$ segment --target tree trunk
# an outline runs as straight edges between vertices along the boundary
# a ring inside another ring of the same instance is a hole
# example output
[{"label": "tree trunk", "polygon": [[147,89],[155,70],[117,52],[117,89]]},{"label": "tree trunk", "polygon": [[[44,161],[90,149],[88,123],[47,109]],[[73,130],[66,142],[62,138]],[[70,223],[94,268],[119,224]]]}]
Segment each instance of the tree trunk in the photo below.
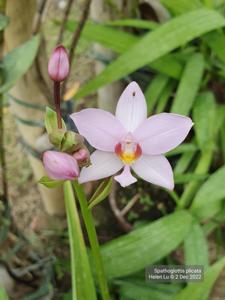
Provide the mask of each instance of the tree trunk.
[{"label": "tree trunk", "polygon": [[[32,0],[8,0],[6,6],[6,15],[10,17],[10,23],[5,32],[6,51],[10,51],[16,47],[30,39],[32,35],[31,31],[34,17],[36,10],[36,1]],[[29,70],[15,85],[10,92],[15,97],[21,99],[27,102],[33,103],[48,104],[49,95],[48,84],[42,79],[47,77],[46,74],[42,74],[43,68],[44,66],[47,73],[47,59],[42,42],[38,55],[33,65]],[[48,189],[43,186],[39,185],[39,189],[47,212],[51,215],[60,215],[64,214],[64,206],[62,190],[60,189]],[[28,145],[35,149],[37,140],[44,132],[44,128],[31,127],[23,124],[18,124],[18,128],[23,139]],[[13,102],[11,106],[12,113],[24,119],[40,120],[44,118],[44,113],[37,110],[24,107]],[[38,181],[45,173],[42,162],[30,154],[28,156],[35,177]]]}]

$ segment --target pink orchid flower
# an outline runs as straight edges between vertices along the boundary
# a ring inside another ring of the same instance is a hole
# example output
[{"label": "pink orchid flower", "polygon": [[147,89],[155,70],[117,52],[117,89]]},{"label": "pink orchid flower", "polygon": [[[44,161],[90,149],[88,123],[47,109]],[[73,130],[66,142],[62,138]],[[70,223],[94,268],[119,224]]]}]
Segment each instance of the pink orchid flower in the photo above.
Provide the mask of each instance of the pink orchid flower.
[{"label": "pink orchid flower", "polygon": [[147,118],[147,107],[145,98],[140,88],[136,82],[132,82],[127,87],[122,94],[118,102],[115,116],[108,112],[100,109],[89,108],[73,114],[71,116],[80,134],[84,136],[89,143],[97,150],[91,155],[90,159],[92,165],[81,170],[79,181],[81,183],[105,178],[113,175],[123,168],[122,173],[114,177],[124,188],[138,180],[131,174],[131,169],[140,177],[149,182],[168,189],[172,190],[174,186],[173,174],[172,169],[168,161],[163,154],[171,150],[176,147],[185,139],[193,124],[190,118],[176,114],[166,113],[158,114]]}]

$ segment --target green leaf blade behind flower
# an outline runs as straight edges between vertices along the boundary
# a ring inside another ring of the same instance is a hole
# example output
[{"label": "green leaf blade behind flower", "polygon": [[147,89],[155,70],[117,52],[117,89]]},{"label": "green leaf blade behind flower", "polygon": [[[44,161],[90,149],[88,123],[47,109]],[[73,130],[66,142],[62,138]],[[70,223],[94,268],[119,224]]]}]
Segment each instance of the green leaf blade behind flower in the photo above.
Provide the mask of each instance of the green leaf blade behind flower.
[{"label": "green leaf blade behind flower", "polygon": [[216,110],[216,105],[214,95],[210,92],[204,92],[197,97],[194,107],[193,112],[193,118],[194,124],[195,122],[194,128],[196,135],[197,142],[199,146],[202,151],[206,150],[208,148],[213,146],[214,136],[214,132],[215,122],[217,117]]},{"label": "green leaf blade behind flower", "polygon": [[39,36],[35,36],[30,39],[30,40],[9,52],[3,59],[3,75],[4,81],[3,83],[0,87],[0,93],[3,93],[9,90],[16,82],[20,77],[24,75],[32,64],[36,56],[38,49],[40,41],[40,37]]},{"label": "green leaf blade behind flower", "polygon": [[197,216],[200,220],[205,220],[214,215],[221,210],[222,206],[222,202],[225,198],[225,186],[224,182],[225,176],[225,166],[223,166],[210,176],[208,180],[204,183],[198,191],[193,201],[191,208],[192,213]]},{"label": "green leaf blade behind flower", "polygon": [[173,19],[162,25],[154,31],[147,34],[142,38],[132,47],[124,53],[108,66],[96,77],[85,85],[77,94],[76,98],[84,97],[99,88],[105,85],[117,80],[154,61],[173,50],[202,35],[217,28],[225,26],[225,20],[223,16],[214,11],[206,9],[199,9],[182,15]]},{"label": "green leaf blade behind flower", "polygon": [[106,274],[109,279],[125,276],[136,272],[143,269],[149,265],[158,261],[167,255],[172,251],[178,247],[188,234],[193,221],[192,216],[186,211],[179,211],[162,218],[138,229],[137,229],[126,235],[118,238],[108,243],[101,247],[101,252]]},{"label": "green leaf blade behind flower", "polygon": [[196,53],[188,60],[185,67],[181,78],[171,110],[172,113],[175,113],[184,115],[188,115],[191,109],[195,99],[198,91],[200,87],[201,81],[203,75],[204,67],[204,59],[202,54],[200,53]]}]

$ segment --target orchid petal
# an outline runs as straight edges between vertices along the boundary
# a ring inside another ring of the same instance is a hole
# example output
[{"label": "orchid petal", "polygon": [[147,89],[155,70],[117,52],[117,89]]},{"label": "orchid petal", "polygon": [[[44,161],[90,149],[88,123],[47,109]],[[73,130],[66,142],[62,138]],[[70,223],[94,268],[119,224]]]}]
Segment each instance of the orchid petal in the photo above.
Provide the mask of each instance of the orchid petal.
[{"label": "orchid petal", "polygon": [[104,111],[100,109],[88,108],[90,109],[85,109],[77,113],[70,115],[76,126],[80,134],[84,136],[89,143],[95,148],[99,150],[105,151],[109,151],[114,152],[115,145],[119,142],[126,132],[125,131],[122,125],[115,117],[115,116],[108,112]]},{"label": "orchid petal", "polygon": [[132,166],[132,168],[138,176],[139,176],[143,179],[149,182],[168,189],[171,190],[174,188],[173,172],[169,162],[168,161],[165,157],[161,155],[155,156],[142,155]]},{"label": "orchid petal", "polygon": [[152,155],[156,155],[168,152],[179,145],[186,137],[190,130],[193,125],[192,121],[190,118],[176,114],[166,113],[160,113],[162,114],[155,115],[147,119],[137,128],[133,134],[138,141],[141,147],[144,154]]},{"label": "orchid petal", "polygon": [[125,165],[123,172],[119,175],[114,177],[115,180],[120,183],[121,186],[124,187],[128,186],[136,182],[138,180],[131,174],[130,167],[129,165]]},{"label": "orchid petal", "polygon": [[147,110],[146,101],[144,96],[139,86],[136,82],[131,82],[124,91],[120,97],[120,98],[117,105],[116,112],[116,116],[117,118],[122,124],[127,131],[128,132],[133,132],[147,117]]},{"label": "orchid petal", "polygon": [[70,155],[69,154],[55,151],[45,151],[43,155],[43,163],[46,171],[49,177],[56,180],[66,180],[64,179],[72,180],[77,177],[79,176],[79,168],[76,159],[75,159]]},{"label": "orchid petal", "polygon": [[113,153],[96,150],[91,156],[90,158],[91,162],[92,165],[88,167],[84,167],[81,171],[79,179],[78,178],[79,183],[82,183],[97,180],[108,177],[114,174],[120,170],[123,166],[123,164],[117,156]]}]

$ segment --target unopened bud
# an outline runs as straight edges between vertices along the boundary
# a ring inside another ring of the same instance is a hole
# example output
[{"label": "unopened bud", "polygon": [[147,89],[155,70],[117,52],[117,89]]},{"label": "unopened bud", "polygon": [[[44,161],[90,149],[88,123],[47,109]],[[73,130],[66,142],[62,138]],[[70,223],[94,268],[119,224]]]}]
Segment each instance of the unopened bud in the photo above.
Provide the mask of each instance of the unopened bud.
[{"label": "unopened bud", "polygon": [[73,156],[76,160],[77,161],[79,166],[82,167],[86,166],[90,164],[90,154],[87,148],[83,144],[82,148],[81,148],[73,154]]},{"label": "unopened bud", "polygon": [[49,60],[48,67],[48,73],[50,77],[53,81],[59,82],[64,81],[69,74],[69,60],[68,55],[66,50],[63,46],[59,45],[61,46],[56,47],[53,52]]},{"label": "unopened bud", "polygon": [[46,151],[43,155],[43,163],[46,171],[48,175],[51,179],[60,180],[73,180],[73,179],[78,177],[79,175],[79,167],[77,162],[75,158],[69,154],[55,151]]}]

